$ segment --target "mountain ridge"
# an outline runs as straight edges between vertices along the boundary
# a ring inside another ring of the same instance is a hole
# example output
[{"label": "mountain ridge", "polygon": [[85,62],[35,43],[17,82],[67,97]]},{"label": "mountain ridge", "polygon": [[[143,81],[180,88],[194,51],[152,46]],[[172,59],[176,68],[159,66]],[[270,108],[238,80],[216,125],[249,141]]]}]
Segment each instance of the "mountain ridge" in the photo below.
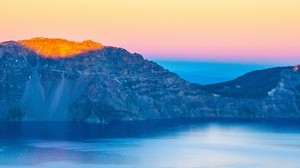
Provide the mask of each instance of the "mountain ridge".
[{"label": "mountain ridge", "polygon": [[[203,89],[209,91],[207,92],[212,92],[215,94],[219,94],[227,97],[240,98],[266,98],[267,95],[268,97],[268,91],[270,91],[277,86],[275,85],[280,82],[280,74],[283,69],[290,69],[291,67],[292,66],[287,66],[285,67],[279,67],[269,68],[261,70],[254,70],[232,80],[203,86]],[[220,87],[227,87],[227,91],[226,89],[220,90]],[[261,88],[261,90],[255,90],[259,88]],[[265,79],[262,81],[258,79],[260,79]],[[234,88],[230,90],[229,88]],[[247,93],[246,94],[247,91],[251,91]],[[239,93],[239,92],[243,92],[244,93]],[[244,91],[242,90],[245,89]]]},{"label": "mountain ridge", "polygon": [[22,40],[18,41],[20,44],[27,48],[36,52],[45,57],[57,58],[64,57],[70,57],[75,56],[79,54],[91,51],[99,50],[104,47],[102,44],[95,42],[91,40],[85,40],[81,42],[77,42],[71,41],[65,39],[57,38],[47,38],[37,37],[39,38],[34,38],[26,40]]},{"label": "mountain ridge", "polygon": [[100,122],[157,119],[180,118],[296,118],[300,118],[300,95],[300,85],[299,72],[294,70],[293,66],[281,71],[284,86],[292,86],[292,92],[288,89],[283,90],[277,83],[278,89],[274,91],[273,96],[264,97],[260,99],[245,97],[232,97],[214,93],[214,90],[208,90],[197,84],[193,84],[181,78],[176,74],[165,69],[154,62],[146,60],[139,54],[132,54],[124,49],[106,46],[98,50],[90,51],[79,54],[74,57],[65,57],[57,59],[44,57],[14,41],[0,43],[0,67],[2,71],[0,75],[0,119],[12,121],[71,121]]}]

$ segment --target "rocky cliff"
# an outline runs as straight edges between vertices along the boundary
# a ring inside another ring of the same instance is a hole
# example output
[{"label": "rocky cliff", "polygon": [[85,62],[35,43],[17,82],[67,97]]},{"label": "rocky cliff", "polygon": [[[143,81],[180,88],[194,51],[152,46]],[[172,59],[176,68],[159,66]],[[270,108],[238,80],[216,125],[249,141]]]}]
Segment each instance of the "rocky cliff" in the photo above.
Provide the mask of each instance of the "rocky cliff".
[{"label": "rocky cliff", "polygon": [[[288,67],[261,71],[246,75],[231,82],[207,86],[189,83],[173,73],[165,69],[154,62],[146,60],[139,54],[132,54],[123,49],[103,46],[96,50],[87,50],[75,55],[64,57],[52,57],[46,56],[20,42],[11,41],[0,43],[0,120],[55,121],[77,121],[106,122],[120,120],[141,120],[152,119],[204,117],[257,118],[300,117],[300,81],[298,68]],[[60,52],[65,52],[66,45]],[[261,72],[267,73],[261,76]]]},{"label": "rocky cliff", "polygon": [[281,67],[271,68],[263,70],[254,71],[246,74],[231,81],[215,84],[203,86],[201,88],[205,90],[220,97],[226,97],[233,100],[238,100],[237,104],[244,103],[242,107],[245,111],[241,113],[244,113],[248,111],[253,117],[274,118],[290,118],[294,117],[298,118],[300,113],[300,66],[291,66],[287,67]]}]

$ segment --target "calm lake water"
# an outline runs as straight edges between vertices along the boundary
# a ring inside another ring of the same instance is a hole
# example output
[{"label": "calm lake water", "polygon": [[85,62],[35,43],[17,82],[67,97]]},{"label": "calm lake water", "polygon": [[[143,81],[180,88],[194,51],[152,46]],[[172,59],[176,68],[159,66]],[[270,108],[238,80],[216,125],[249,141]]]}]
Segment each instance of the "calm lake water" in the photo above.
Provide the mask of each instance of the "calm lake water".
[{"label": "calm lake water", "polygon": [[151,168],[155,167],[202,168],[232,168],[258,168],[262,167],[279,168],[300,167],[300,121],[271,121],[267,122],[249,121],[238,122],[230,121],[191,121],[171,120],[165,121],[132,122],[126,123],[113,123],[109,125],[101,125],[77,123],[42,123],[36,122],[14,123],[0,123],[0,167],[7,167],[11,168],[20,167],[28,168],[32,167],[37,168],[43,167],[88,168],[104,167],[113,168]]}]

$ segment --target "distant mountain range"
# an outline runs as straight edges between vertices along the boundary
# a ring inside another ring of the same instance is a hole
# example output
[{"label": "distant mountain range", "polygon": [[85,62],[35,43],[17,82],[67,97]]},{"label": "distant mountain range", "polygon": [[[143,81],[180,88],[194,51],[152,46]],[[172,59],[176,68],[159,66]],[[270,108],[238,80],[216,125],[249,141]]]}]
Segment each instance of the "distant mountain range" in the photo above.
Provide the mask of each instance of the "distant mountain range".
[{"label": "distant mountain range", "polygon": [[[132,54],[122,48],[109,47],[90,41],[86,41],[81,44],[60,39],[35,38],[28,41],[12,41],[0,43],[0,120],[7,121],[80,121],[105,123],[111,121],[160,119],[177,118],[300,118],[300,66],[280,67],[251,72],[231,81],[210,85],[193,84],[181,78],[176,74],[165,69],[154,62],[146,60],[139,54]],[[76,49],[72,48],[76,44]]]},{"label": "distant mountain range", "polygon": [[[196,60],[194,61],[186,60],[188,61],[180,60],[172,60],[154,59],[153,61],[157,62],[160,65],[166,69],[170,70],[170,71],[174,72],[184,79],[192,83],[196,83],[204,85],[218,83],[231,80],[236,78],[246,73],[256,70],[260,70],[275,67],[280,65],[274,63],[273,64],[269,63],[264,64],[262,63],[247,63],[243,62],[239,63],[219,62],[208,62]],[[283,64],[279,66],[289,66]]]}]

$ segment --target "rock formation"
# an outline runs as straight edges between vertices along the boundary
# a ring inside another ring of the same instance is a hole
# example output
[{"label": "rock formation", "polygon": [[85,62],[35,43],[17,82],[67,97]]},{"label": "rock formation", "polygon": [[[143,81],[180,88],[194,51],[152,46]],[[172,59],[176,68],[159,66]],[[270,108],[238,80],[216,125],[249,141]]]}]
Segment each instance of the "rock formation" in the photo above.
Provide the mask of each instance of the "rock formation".
[{"label": "rock formation", "polygon": [[[57,51],[38,52],[36,48],[30,47],[21,41],[0,42],[0,119],[12,121],[16,120],[29,121],[72,121],[105,122],[124,120],[137,120],[198,117],[237,118],[300,118],[300,73],[298,66],[268,69],[249,73],[232,81],[219,84],[205,86],[189,83],[175,74],[165,69],[154,62],[146,60],[139,54],[132,54],[124,49],[104,46],[91,41],[83,42],[85,47],[72,55],[67,51],[63,51],[64,55],[60,57]],[[57,39],[42,39],[47,41],[39,44],[43,49]],[[83,45],[79,43],[71,42],[63,45],[68,48],[70,44]],[[100,47],[95,49],[95,43]],[[55,44],[60,48],[60,44]]]}]

